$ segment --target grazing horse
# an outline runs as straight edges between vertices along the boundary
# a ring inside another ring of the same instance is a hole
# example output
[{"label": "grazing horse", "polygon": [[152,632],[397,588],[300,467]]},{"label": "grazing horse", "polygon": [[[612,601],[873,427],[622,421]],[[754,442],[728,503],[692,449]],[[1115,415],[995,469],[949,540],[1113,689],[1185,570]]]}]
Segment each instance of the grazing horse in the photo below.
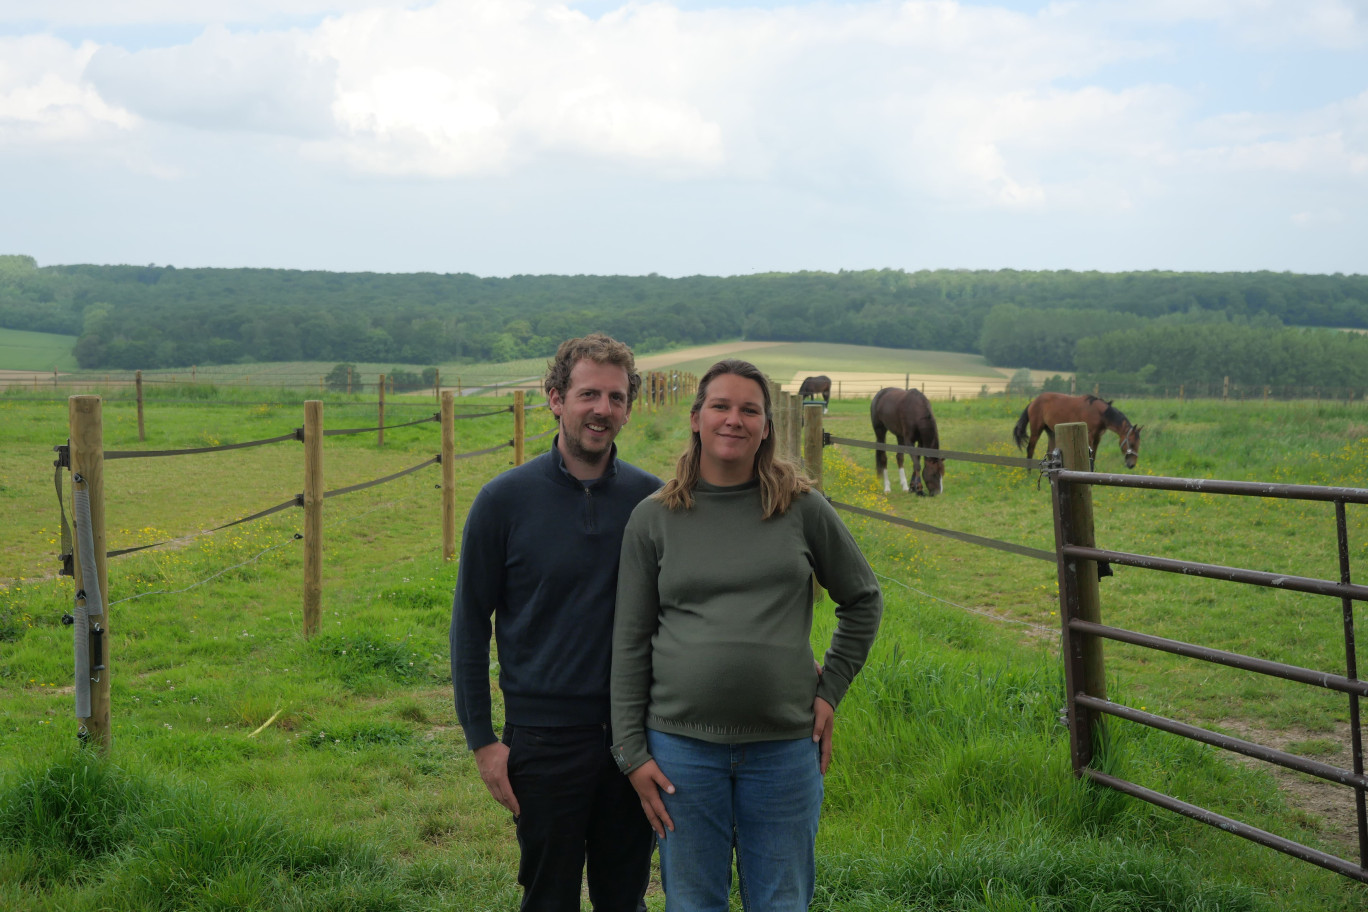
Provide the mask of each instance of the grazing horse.
[{"label": "grazing horse", "polygon": [[1083,422],[1089,427],[1090,469],[1094,468],[1097,448],[1104,431],[1110,429],[1118,435],[1126,467],[1132,470],[1137,464],[1142,426],[1133,425],[1111,402],[1092,395],[1071,395],[1045,391],[1031,401],[1023,411],[1013,430],[1013,438],[1019,449],[1025,448],[1028,458],[1033,458],[1035,445],[1043,429],[1048,436],[1048,446],[1052,450],[1055,444],[1055,426],[1060,423]]},{"label": "grazing horse", "polygon": [[800,385],[799,396],[803,399],[815,399],[818,395],[824,399],[824,414],[827,410],[830,399],[832,382],[828,376],[822,375],[806,377]]},{"label": "grazing horse", "polygon": [[[891,432],[895,437],[899,446],[917,446],[936,450],[940,447],[937,425],[928,400],[918,389],[883,388],[871,400],[871,421],[877,441],[884,444],[886,433]],[[923,477],[920,455],[912,455],[913,470],[910,485],[903,468],[903,452],[896,453],[901,489],[920,495],[935,496],[943,491],[944,461],[942,457],[926,456]],[[885,494],[891,492],[887,469],[887,453],[883,450],[876,450],[876,472],[882,477]]]}]

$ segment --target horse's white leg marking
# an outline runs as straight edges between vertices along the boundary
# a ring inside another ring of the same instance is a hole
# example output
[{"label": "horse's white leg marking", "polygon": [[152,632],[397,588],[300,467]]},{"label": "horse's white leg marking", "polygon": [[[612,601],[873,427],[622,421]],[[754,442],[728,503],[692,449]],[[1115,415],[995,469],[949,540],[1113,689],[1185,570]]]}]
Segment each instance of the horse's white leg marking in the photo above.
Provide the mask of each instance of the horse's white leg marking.
[{"label": "horse's white leg marking", "polygon": [[884,493],[888,495],[891,491],[887,467],[882,470],[883,487]]},{"label": "horse's white leg marking", "polygon": [[909,490],[909,484],[902,464],[900,462],[899,467],[900,487],[905,492]]}]

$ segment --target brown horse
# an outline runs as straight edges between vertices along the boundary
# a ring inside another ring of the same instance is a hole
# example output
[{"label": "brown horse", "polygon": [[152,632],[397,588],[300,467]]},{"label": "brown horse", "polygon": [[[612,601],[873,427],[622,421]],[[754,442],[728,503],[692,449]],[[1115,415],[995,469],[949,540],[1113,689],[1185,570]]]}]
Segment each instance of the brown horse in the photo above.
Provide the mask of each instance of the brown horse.
[{"label": "brown horse", "polygon": [[[917,446],[936,450],[940,447],[937,425],[928,400],[918,389],[883,388],[871,400],[871,420],[877,441],[884,444],[886,433],[891,432],[895,437],[899,446]],[[904,454],[896,453],[901,489],[920,495],[935,496],[943,491],[944,458],[926,456],[923,477],[920,456],[913,454],[912,459],[913,470],[910,485],[903,468]],[[876,450],[876,472],[882,477],[885,494],[891,492],[887,469],[887,453],[883,450]]]},{"label": "brown horse", "polygon": [[824,414],[828,408],[830,399],[832,382],[828,376],[822,375],[806,377],[800,386],[799,395],[803,400],[812,399],[821,396],[824,401]]},{"label": "brown horse", "polygon": [[1118,435],[1126,467],[1132,470],[1137,464],[1142,426],[1133,425],[1111,402],[1092,395],[1071,395],[1045,391],[1031,401],[1023,411],[1013,430],[1013,437],[1018,448],[1025,448],[1028,458],[1034,458],[1034,448],[1042,430],[1048,435],[1048,446],[1052,451],[1055,445],[1055,426],[1060,423],[1083,422],[1089,426],[1090,468],[1094,468],[1097,448],[1104,431],[1109,429]]}]

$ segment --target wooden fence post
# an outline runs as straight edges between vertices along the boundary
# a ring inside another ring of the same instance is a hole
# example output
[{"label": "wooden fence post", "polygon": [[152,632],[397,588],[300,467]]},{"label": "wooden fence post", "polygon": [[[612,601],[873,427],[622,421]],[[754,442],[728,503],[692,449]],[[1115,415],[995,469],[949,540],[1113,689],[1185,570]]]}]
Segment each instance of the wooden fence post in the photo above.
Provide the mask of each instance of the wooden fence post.
[{"label": "wooden fence post", "polygon": [[1230,380],[1228,376],[1223,377],[1223,386],[1222,399],[1224,400],[1228,399],[1229,393]]},{"label": "wooden fence post", "polygon": [[69,397],[70,463],[74,491],[82,487],[89,498],[91,526],[90,534],[94,557],[94,567],[83,567],[80,562],[79,527],[74,548],[74,584],[77,591],[84,589],[86,579],[93,579],[98,585],[102,603],[102,616],[91,629],[100,629],[100,635],[89,638],[92,645],[100,641],[100,663],[105,667],[90,677],[90,715],[83,724],[87,741],[107,755],[112,745],[110,701],[110,671],[112,664],[108,653],[113,641],[110,635],[109,589],[108,585],[103,482],[102,400],[93,394]]},{"label": "wooden fence post", "polygon": [[[1083,768],[1091,765],[1095,746],[1105,720],[1102,715],[1078,706],[1073,698],[1078,692],[1106,700],[1105,671],[1101,638],[1076,632],[1069,627],[1073,618],[1100,624],[1101,614],[1096,561],[1064,558],[1062,548],[1067,544],[1094,548],[1095,538],[1091,486],[1084,484],[1063,484],[1056,482],[1053,487],[1062,644],[1061,651],[1065,667],[1071,751],[1075,776],[1081,776]],[[1089,472],[1087,424],[1072,422],[1057,425],[1056,433],[1064,469]]]},{"label": "wooden fence post", "polygon": [[322,512],[324,497],[323,472],[323,402],[316,400],[305,401],[304,445],[305,449],[304,510],[304,577],[303,604],[303,633],[306,638],[318,633],[320,623],[322,583]]},{"label": "wooden fence post", "polygon": [[771,393],[773,426],[770,431],[775,437],[776,454],[790,456],[789,449],[788,427],[790,415],[789,401],[792,394],[782,390],[778,382],[770,381]]},{"label": "wooden fence post", "polygon": [[455,558],[456,514],[454,485],[455,471],[454,414],[454,393],[449,390],[442,393],[441,408],[441,434],[442,438],[441,453],[442,492],[443,558],[449,561]]},{"label": "wooden fence post", "polygon": [[441,393],[440,370],[436,368],[434,375],[434,396],[439,402],[441,399]]},{"label": "wooden fence post", "polygon": [[822,484],[823,456],[823,426],[822,403],[808,404],[802,406],[803,430],[803,458],[806,472],[815,482],[820,491]]},{"label": "wooden fence post", "polygon": [[[823,483],[823,404],[819,403],[802,405],[803,445],[803,460],[806,472],[813,481],[818,491],[822,491]],[[814,575],[812,585],[814,603],[820,600],[824,594]]]},{"label": "wooden fence post", "polygon": [[384,446],[385,402],[386,377],[383,373],[379,375],[378,384],[378,433],[377,446]]},{"label": "wooden fence post", "polygon": [[141,370],[136,370],[135,375],[136,399],[137,417],[138,437],[139,441],[145,441],[144,404],[143,381]]},{"label": "wooden fence post", "polygon": [[524,391],[520,389],[514,392],[514,436],[513,440],[514,446],[514,466],[523,465],[524,457],[525,431]]}]

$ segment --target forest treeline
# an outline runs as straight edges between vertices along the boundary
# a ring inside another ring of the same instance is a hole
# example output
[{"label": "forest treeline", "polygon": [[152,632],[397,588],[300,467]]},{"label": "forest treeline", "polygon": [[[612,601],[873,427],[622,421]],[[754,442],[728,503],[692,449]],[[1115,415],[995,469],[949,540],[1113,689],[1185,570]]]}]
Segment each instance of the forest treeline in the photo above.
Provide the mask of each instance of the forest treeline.
[{"label": "forest treeline", "polygon": [[391,274],[253,269],[178,269],[172,266],[38,265],[30,256],[0,256],[0,327],[76,335],[74,354],[82,368],[150,369],[254,361],[397,362],[417,365],[549,356],[561,339],[594,328],[628,341],[641,352],[732,339],[833,342],[983,354],[990,364],[1063,371],[1143,383],[1212,382],[1228,376],[1250,384],[1368,387],[1368,336],[1326,330],[1368,327],[1368,276],[1334,274],[968,270],[800,272],[730,276],[524,276],[485,278],[467,274]]}]

